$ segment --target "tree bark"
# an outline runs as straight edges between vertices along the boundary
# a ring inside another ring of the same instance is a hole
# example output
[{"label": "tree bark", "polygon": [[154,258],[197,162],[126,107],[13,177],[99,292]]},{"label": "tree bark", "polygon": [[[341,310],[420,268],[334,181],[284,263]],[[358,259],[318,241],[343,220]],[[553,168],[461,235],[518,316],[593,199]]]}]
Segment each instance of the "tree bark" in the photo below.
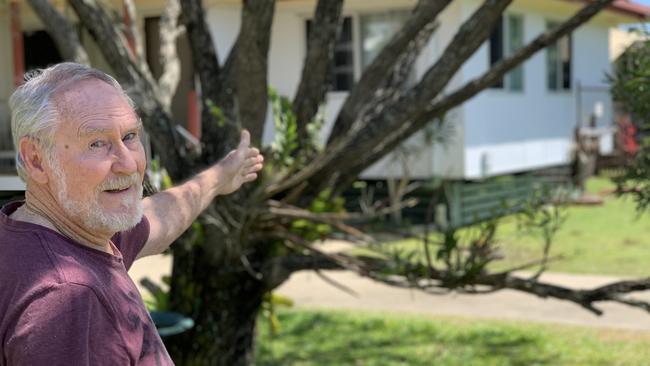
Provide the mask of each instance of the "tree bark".
[{"label": "tree bark", "polygon": [[172,310],[189,316],[195,320],[195,327],[183,334],[165,339],[166,346],[176,364],[186,366],[201,366],[205,365],[226,366],[246,366],[252,363],[254,348],[256,321],[263,297],[267,290],[262,282],[243,269],[241,264],[232,259],[216,265],[209,260],[210,256],[202,249],[206,248],[196,245],[184,254],[175,249],[170,296],[170,303]]},{"label": "tree bark", "polygon": [[343,0],[319,0],[317,5],[308,41],[308,48],[302,71],[301,81],[296,92],[293,103],[293,112],[297,119],[299,144],[303,147],[308,137],[307,124],[314,118],[319,108],[320,104],[324,102],[325,95],[328,89],[328,76],[332,66],[334,51],[341,23],[341,16],[343,5]]},{"label": "tree bark", "polygon": [[268,83],[267,78],[268,60],[271,32],[271,27],[275,9],[275,0],[243,0],[241,29],[237,42],[237,80],[236,100],[239,122],[251,133],[251,141],[258,146],[261,141],[265,123],[268,105]]}]

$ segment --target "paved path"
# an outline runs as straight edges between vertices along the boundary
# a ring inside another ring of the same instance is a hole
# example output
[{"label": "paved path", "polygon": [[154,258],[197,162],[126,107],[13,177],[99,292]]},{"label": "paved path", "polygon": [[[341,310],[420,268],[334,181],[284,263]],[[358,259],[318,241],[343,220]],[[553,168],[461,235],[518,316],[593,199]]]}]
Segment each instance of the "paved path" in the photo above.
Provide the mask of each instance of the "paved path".
[{"label": "paved path", "polygon": [[[637,330],[650,331],[650,314],[640,310],[616,304],[603,304],[599,307],[606,312],[603,316],[596,316],[572,303],[550,299],[541,299],[534,296],[508,290],[486,295],[463,295],[459,294],[431,295],[412,290],[395,288],[362,278],[351,272],[339,271],[324,271],[326,275],[336,281],[344,284],[356,292],[355,296],[346,293],[328,283],[312,272],[301,272],[295,274],[276,291],[294,300],[297,306],[334,309],[354,309],[430,315],[447,315],[482,318],[521,320]],[[140,278],[147,276],[158,282],[162,275],[169,273],[171,257],[154,256],[142,259],[135,263],[130,273],[137,284]],[[587,288],[621,279],[616,277],[572,275],[551,273],[543,276],[543,280],[578,288]],[[641,298],[650,301],[650,292],[637,295]]]}]

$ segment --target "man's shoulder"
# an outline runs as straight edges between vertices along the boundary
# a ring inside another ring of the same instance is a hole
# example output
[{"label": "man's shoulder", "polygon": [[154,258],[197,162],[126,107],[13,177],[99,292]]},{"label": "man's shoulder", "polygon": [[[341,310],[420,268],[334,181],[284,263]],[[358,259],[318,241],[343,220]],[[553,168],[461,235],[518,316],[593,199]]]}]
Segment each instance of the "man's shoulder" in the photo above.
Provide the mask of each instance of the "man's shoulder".
[{"label": "man's shoulder", "polygon": [[45,238],[38,230],[27,230],[4,226],[0,222],[0,278],[6,279],[15,278],[23,282],[32,276],[37,276],[44,279],[44,274],[51,272],[54,277],[58,277],[58,272],[52,257],[48,254],[46,246],[44,242]]},{"label": "man's shoulder", "polygon": [[96,273],[98,267],[89,256],[83,256],[84,249],[66,243],[64,238],[59,234],[47,229],[42,230],[38,228],[28,229],[19,229],[3,227],[0,224],[0,276],[3,280],[0,284],[0,298],[4,292],[28,293],[43,288],[64,284],[76,284],[94,288],[101,285],[103,281]]}]

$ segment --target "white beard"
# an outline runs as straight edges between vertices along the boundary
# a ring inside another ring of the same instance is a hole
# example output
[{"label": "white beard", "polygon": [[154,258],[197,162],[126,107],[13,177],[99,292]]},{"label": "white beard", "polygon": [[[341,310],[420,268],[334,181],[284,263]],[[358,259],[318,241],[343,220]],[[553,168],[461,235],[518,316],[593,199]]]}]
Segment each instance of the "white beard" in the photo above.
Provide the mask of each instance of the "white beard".
[{"label": "white beard", "polygon": [[[114,178],[104,182],[96,189],[94,199],[89,202],[84,202],[69,194],[68,185],[63,173],[60,162],[56,156],[51,156],[50,161],[56,180],[55,185],[58,189],[57,196],[59,203],[67,215],[81,220],[89,229],[98,231],[115,233],[125,231],[135,226],[141,221],[143,214],[142,196],[143,188],[140,175],[136,172],[129,176],[123,176]],[[134,185],[138,194],[135,198],[133,196],[122,198],[121,207],[121,212],[113,213],[107,213],[103,207],[99,204],[99,194],[105,190],[114,187],[125,186],[130,184]]]}]

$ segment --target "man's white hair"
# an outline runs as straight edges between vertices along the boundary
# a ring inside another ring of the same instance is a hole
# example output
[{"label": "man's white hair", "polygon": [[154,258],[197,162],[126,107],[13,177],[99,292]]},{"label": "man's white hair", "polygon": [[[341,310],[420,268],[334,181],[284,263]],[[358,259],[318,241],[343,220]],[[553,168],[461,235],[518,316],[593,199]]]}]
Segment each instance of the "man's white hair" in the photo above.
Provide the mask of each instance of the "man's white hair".
[{"label": "man's white hair", "polygon": [[25,75],[25,83],[18,87],[9,99],[9,105],[11,112],[11,126],[13,141],[16,152],[16,167],[19,176],[26,181],[27,177],[24,164],[19,151],[19,141],[24,137],[34,138],[44,150],[51,152],[54,145],[53,137],[57,126],[61,121],[61,112],[56,103],[55,97],[57,93],[80,81],[96,79],[104,82],[112,86],[121,93],[133,108],[134,104],[120,85],[113,77],[99,70],[81,64],[66,62],[43,69],[32,71]]}]

